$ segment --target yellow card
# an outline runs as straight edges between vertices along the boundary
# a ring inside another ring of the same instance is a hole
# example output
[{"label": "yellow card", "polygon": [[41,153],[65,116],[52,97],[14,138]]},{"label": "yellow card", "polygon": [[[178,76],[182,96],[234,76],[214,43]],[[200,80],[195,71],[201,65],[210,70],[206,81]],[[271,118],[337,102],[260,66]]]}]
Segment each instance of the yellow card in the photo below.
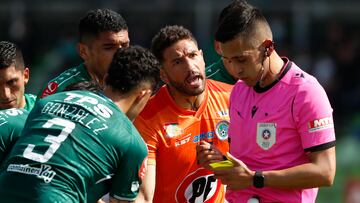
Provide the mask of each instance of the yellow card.
[{"label": "yellow card", "polygon": [[226,169],[234,167],[234,164],[229,160],[226,160],[222,161],[208,164],[212,167],[212,169],[218,170],[225,169]]}]

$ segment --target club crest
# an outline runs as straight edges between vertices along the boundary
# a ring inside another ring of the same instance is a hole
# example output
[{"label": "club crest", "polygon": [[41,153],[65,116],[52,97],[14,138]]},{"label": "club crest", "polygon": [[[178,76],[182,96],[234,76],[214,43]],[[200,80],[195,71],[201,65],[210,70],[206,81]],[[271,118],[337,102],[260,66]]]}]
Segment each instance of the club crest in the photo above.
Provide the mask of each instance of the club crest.
[{"label": "club crest", "polygon": [[215,131],[216,134],[220,141],[221,140],[226,140],[228,138],[229,122],[224,120],[217,123]]}]

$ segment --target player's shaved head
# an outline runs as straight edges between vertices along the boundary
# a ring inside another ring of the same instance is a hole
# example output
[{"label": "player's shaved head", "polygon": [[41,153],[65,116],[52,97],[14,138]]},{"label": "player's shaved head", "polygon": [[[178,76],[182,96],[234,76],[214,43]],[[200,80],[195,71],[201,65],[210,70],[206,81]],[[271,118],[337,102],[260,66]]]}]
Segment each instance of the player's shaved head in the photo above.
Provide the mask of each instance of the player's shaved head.
[{"label": "player's shaved head", "polygon": [[22,53],[20,49],[13,43],[6,41],[0,41],[0,69],[7,68],[13,65],[14,65],[16,69],[20,70],[24,70],[25,67]]}]

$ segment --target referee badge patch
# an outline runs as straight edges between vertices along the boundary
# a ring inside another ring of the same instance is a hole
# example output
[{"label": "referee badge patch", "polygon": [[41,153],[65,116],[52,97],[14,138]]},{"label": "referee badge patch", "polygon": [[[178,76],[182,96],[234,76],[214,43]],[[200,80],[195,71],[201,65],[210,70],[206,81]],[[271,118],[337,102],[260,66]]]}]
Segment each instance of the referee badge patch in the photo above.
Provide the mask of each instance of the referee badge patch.
[{"label": "referee badge patch", "polygon": [[271,148],[276,142],[276,123],[258,123],[257,126],[257,143],[262,149],[267,150]]},{"label": "referee badge patch", "polygon": [[228,137],[229,122],[224,120],[217,123],[215,130],[215,132],[216,134],[220,141],[221,140],[226,140]]}]

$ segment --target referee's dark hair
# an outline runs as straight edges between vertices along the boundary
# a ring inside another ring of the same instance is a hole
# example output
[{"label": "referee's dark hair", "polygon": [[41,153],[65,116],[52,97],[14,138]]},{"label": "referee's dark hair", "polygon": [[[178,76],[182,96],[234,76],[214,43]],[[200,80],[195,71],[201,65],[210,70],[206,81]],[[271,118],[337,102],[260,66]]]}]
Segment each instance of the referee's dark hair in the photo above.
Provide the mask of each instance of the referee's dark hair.
[{"label": "referee's dark hair", "polygon": [[117,50],[109,67],[108,73],[105,79],[105,84],[112,87],[114,90],[118,91],[123,94],[129,93],[132,90],[137,88],[143,82],[149,82],[151,85],[154,91],[160,81],[160,65],[158,61],[154,55],[148,50],[139,46],[128,46],[130,47],[119,49]]},{"label": "referee's dark hair", "polygon": [[108,9],[94,9],[96,10],[91,10],[87,12],[85,16],[81,19],[78,27],[79,33],[79,41],[84,43],[88,40],[93,37],[95,37],[100,33],[109,31],[114,32],[119,32],[122,30],[128,30],[128,27],[125,20],[124,19],[120,14],[112,10]]},{"label": "referee's dark hair", "polygon": [[232,40],[236,38],[241,35],[245,37],[251,36],[253,32],[257,29],[256,27],[257,23],[261,23],[267,27],[266,30],[272,35],[269,25],[267,21],[261,11],[257,8],[249,4],[244,0],[234,0],[231,4],[224,8],[220,15],[219,20],[219,24],[216,31],[215,36],[215,40],[220,41],[218,42],[224,43]]},{"label": "referee's dark hair", "polygon": [[7,41],[0,41],[0,69],[7,68],[13,65],[14,65],[17,70],[24,70],[25,66],[23,56],[21,51],[19,47],[15,44],[11,42]]}]

